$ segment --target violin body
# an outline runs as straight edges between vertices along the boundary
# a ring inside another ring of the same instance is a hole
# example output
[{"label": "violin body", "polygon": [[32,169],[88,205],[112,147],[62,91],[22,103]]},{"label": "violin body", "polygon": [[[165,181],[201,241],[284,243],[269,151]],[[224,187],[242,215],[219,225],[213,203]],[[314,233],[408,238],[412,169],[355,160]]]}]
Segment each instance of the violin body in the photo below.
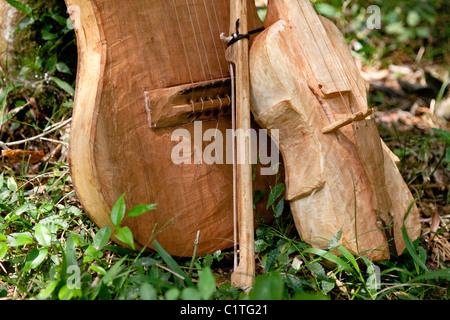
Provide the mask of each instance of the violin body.
[{"label": "violin body", "polygon": [[[230,108],[231,82],[228,64],[225,56],[226,44],[220,40],[220,34],[230,32],[230,1],[214,0],[66,0],[76,31],[79,50],[79,65],[70,144],[70,165],[72,178],[78,198],[91,219],[100,227],[111,225],[110,216],[111,208],[123,193],[127,209],[143,204],[156,204],[158,208],[136,218],[126,218],[123,224],[132,230],[137,247],[143,247],[154,238],[173,256],[192,256],[198,231],[200,235],[197,253],[201,255],[233,247],[233,165],[228,163],[207,163],[197,156],[212,142],[202,139],[206,131],[220,130],[225,138],[225,131],[231,128]],[[256,169],[254,190],[267,190],[276,177],[261,177]],[[249,1],[249,29],[261,26],[253,1]],[[173,155],[182,140],[188,144],[188,154],[174,162]],[[182,129],[186,136],[173,134],[178,129]]]},{"label": "violin body", "polygon": [[250,76],[253,114],[256,120],[264,129],[279,129],[279,147],[283,156],[286,173],[286,199],[289,200],[296,226],[302,238],[316,247],[326,249],[330,240],[342,230],[341,243],[353,252],[364,254],[375,261],[389,258],[391,254],[401,254],[405,248],[401,230],[403,221],[411,239],[416,239],[420,234],[419,212],[414,204],[414,200],[395,163],[395,157],[381,140],[374,119],[370,118],[371,110],[367,107],[366,85],[353,59],[341,32],[328,20],[317,15],[308,0],[269,0],[268,14],[265,23],[266,30],[256,38],[250,52]]}]

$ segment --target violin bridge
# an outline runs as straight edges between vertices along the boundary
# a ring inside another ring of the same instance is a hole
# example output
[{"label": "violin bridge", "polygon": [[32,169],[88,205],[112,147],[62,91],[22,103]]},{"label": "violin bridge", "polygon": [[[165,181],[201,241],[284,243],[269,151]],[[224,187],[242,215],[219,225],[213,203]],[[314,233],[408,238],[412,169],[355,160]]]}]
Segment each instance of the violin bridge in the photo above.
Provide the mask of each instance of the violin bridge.
[{"label": "violin bridge", "polygon": [[195,121],[211,121],[223,117],[231,116],[231,78],[223,78],[223,79],[201,82],[154,90],[144,91],[144,99],[149,125],[153,129],[172,127],[191,123]]}]

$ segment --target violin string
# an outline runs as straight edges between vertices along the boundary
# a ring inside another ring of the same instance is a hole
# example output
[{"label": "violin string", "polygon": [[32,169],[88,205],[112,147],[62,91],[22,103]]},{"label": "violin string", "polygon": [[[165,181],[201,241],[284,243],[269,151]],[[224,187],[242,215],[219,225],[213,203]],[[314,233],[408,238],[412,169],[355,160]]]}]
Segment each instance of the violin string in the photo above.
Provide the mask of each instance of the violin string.
[{"label": "violin string", "polygon": [[[220,62],[219,53],[217,50],[216,41],[216,37],[214,37],[214,34],[210,18],[209,17],[208,9],[206,5],[206,1],[204,0],[203,0],[203,4],[205,8],[206,16],[206,17],[208,20],[209,29],[211,33],[211,37],[214,45],[214,49],[216,54],[217,62],[219,66],[220,74],[223,80],[223,74],[222,65]],[[212,2],[214,5],[214,0]]]},{"label": "violin string", "polygon": [[[350,80],[347,74],[348,73],[343,74],[343,71],[341,67],[337,64],[335,59],[333,59],[335,65],[340,74],[341,77],[344,77],[348,79],[346,80]],[[363,111],[364,109],[360,104],[360,103],[359,99],[354,99],[357,101],[355,101],[359,108],[359,111]],[[328,42],[326,42],[327,46],[326,46],[329,51],[332,56],[333,54]],[[355,84],[357,84],[357,82],[352,72],[350,72],[352,78]],[[361,93],[360,89],[358,85],[356,85],[356,88],[359,95],[361,95]],[[308,7],[310,11],[310,13],[312,9],[314,12],[314,9],[311,4]],[[349,107],[353,114],[354,113],[355,113],[352,107],[347,106],[347,103],[346,105],[348,109]],[[342,60],[346,63],[345,59],[340,59]],[[342,100],[343,99],[344,101],[344,99],[341,93]],[[316,24],[318,24],[318,22],[316,19]],[[347,64],[347,68],[349,67]]]},{"label": "violin string", "polygon": [[[198,12],[197,8],[196,3],[197,0],[193,0],[193,4],[196,18],[198,27],[199,29],[198,33],[199,33],[201,40],[204,52],[206,58],[206,62],[211,80],[212,80],[212,73],[209,60],[209,56],[206,49],[205,41],[200,23]],[[211,25],[209,25],[210,30],[211,29]]]},{"label": "violin string", "polygon": [[[351,80],[353,80],[353,84],[356,86],[357,92],[362,99],[365,95],[363,92],[363,90],[358,86],[358,82],[353,72],[350,72]],[[347,59],[345,59],[344,57],[340,60],[344,62],[345,66],[348,70],[351,70],[351,66],[349,66]],[[365,108],[360,106],[360,111],[361,111]],[[356,99],[358,104],[360,104],[359,100],[357,99]],[[314,3],[313,6],[315,6]],[[331,50],[330,47],[329,50]],[[316,10],[317,12],[317,7]],[[345,33],[344,36],[345,38]],[[353,85],[352,88],[354,87]]]},{"label": "violin string", "polygon": [[[314,43],[320,54],[325,66],[330,74],[332,81],[337,90],[337,85],[333,76],[332,77],[333,74],[329,68],[323,52],[320,47],[317,43],[317,39],[309,23],[307,23],[309,29],[314,39]],[[351,110],[351,108],[347,103],[344,98],[341,91],[338,91],[341,98],[343,102],[347,109]],[[297,3],[299,8],[302,13],[302,15],[306,18],[305,12],[304,12],[299,0],[297,0]],[[306,4],[311,15],[311,11],[312,7],[309,0],[307,0],[308,3]],[[341,70],[337,64],[336,66],[340,73],[342,71]],[[330,50],[331,55],[332,55],[332,51]],[[328,45],[327,43],[327,48],[329,49]],[[333,62],[336,64],[336,61]],[[316,14],[315,12],[312,13]],[[343,76],[342,73],[341,76]]]},{"label": "violin string", "polygon": [[[218,64],[219,70],[221,75],[222,80],[224,77],[224,74],[222,68],[216,43],[216,37],[214,37],[214,34],[213,29],[209,15],[209,11],[207,7],[206,2],[207,1],[203,0],[203,2],[207,18],[211,36],[213,43]],[[220,99],[220,95],[222,91],[224,85],[223,80],[217,97]],[[219,122],[219,118],[218,116],[216,126],[215,137],[216,139]],[[212,0],[212,4],[214,5],[214,0]]]},{"label": "violin string", "polygon": [[188,0],[186,0],[186,5],[190,20],[194,38],[197,49],[198,55],[201,63],[200,63],[204,77],[204,80],[207,81],[206,73],[204,67],[204,62],[202,56],[200,52],[200,47],[199,49],[198,41],[194,25],[193,20],[189,6]]},{"label": "violin string", "polygon": [[[232,146],[233,168],[233,228],[234,250],[234,270],[236,270],[238,266],[237,243],[238,237],[237,233],[238,233],[237,219],[238,221],[237,212],[237,180],[236,155],[234,134],[233,133]],[[233,67],[231,63],[226,63],[231,79],[231,99],[229,99],[231,105],[232,113],[232,132],[235,133],[236,125],[235,123],[236,121],[235,111],[233,102],[235,93],[234,86],[234,71]],[[212,0],[213,8],[218,29],[219,33],[220,33],[222,27],[219,20],[214,0]],[[224,54],[226,53],[226,49],[225,42],[221,41]],[[226,30],[227,32],[230,30]]]},{"label": "violin string", "polygon": [[[188,69],[191,82],[191,83],[195,83],[194,82],[191,69],[190,60],[189,62],[186,46],[184,42],[184,37],[182,36],[182,32],[181,25],[175,0],[172,0],[172,1],[174,8],[177,22],[180,36],[183,48],[186,61]],[[165,24],[165,19],[163,19],[164,21]],[[163,0],[159,0],[161,1]]]}]

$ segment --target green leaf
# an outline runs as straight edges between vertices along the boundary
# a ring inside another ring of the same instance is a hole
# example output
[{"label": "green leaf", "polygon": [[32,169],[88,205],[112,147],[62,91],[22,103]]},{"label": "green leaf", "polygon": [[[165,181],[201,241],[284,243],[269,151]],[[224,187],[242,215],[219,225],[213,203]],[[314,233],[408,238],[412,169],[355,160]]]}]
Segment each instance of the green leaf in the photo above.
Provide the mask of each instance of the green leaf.
[{"label": "green leaf", "polygon": [[[352,253],[342,245],[339,245],[338,248],[347,260],[352,264],[354,269],[356,270],[359,275],[360,273],[360,271],[358,263]],[[354,270],[347,264],[348,269],[344,269],[344,270],[353,272],[352,271]]]},{"label": "green leaf", "polygon": [[7,188],[11,191],[17,191],[18,189],[17,183],[16,182],[14,178],[15,177],[9,177],[7,180]]},{"label": "green leaf", "polygon": [[107,285],[115,278],[117,274],[120,270],[122,264],[125,260],[128,257],[126,256],[125,256],[111,267],[105,274],[101,281],[106,285]]},{"label": "green leaf", "polygon": [[98,231],[93,240],[93,246],[96,250],[100,250],[107,244],[110,239],[112,232],[111,227],[109,226],[105,226]]},{"label": "green leaf", "polygon": [[17,234],[11,235],[13,238],[11,242],[9,244],[10,247],[18,247],[34,243],[34,240],[29,233],[19,233]]},{"label": "green leaf", "polygon": [[418,276],[407,282],[410,283],[419,283],[428,280],[437,280],[438,278],[442,278],[448,280],[450,280],[450,269],[446,269],[442,270],[439,270],[426,273]]},{"label": "green leaf", "polygon": [[59,280],[56,280],[49,282],[44,290],[39,293],[38,298],[41,299],[45,299],[47,298],[53,293],[57,286],[59,282]]},{"label": "green leaf", "polygon": [[27,272],[28,270],[37,268],[45,259],[47,257],[48,251],[48,250],[44,248],[38,249],[35,248],[28,254],[24,268],[24,272]]},{"label": "green leaf", "polygon": [[159,243],[156,239],[153,243],[154,249],[158,252],[161,257],[170,268],[172,270],[183,277],[185,281],[188,285],[193,287],[194,285],[193,283],[186,273],[181,269],[177,263],[164,249]]},{"label": "green leaf", "polygon": [[53,40],[59,37],[57,36],[59,35],[50,32],[50,31],[52,28],[52,26],[50,25],[46,25],[42,30],[41,32],[43,41],[44,40]]},{"label": "green leaf", "polygon": [[399,34],[397,35],[403,34],[407,31],[406,30],[404,27],[403,22],[399,21],[395,22],[394,22],[386,26],[386,29],[385,29],[388,34]]},{"label": "green leaf", "polygon": [[280,274],[275,273],[273,274],[265,275],[256,277],[255,282],[253,289],[249,292],[249,300],[283,300],[284,281]]},{"label": "green leaf", "polygon": [[83,262],[84,263],[89,263],[96,259],[100,259],[103,255],[103,252],[98,250],[92,246],[90,246],[84,251]]},{"label": "green leaf", "polygon": [[47,227],[41,224],[36,225],[35,234],[37,240],[39,244],[45,247],[49,247],[51,244],[52,237],[50,232]]},{"label": "green leaf", "polygon": [[283,183],[279,183],[273,188],[271,190],[269,195],[267,204],[266,208],[268,209],[283,192],[284,192],[285,188],[285,184]]},{"label": "green leaf", "polygon": [[62,62],[59,62],[56,64],[56,68],[60,73],[71,74],[70,68],[68,67],[66,63]]},{"label": "green leaf", "polygon": [[429,272],[428,269],[424,263],[420,258],[415,249],[414,245],[412,241],[408,235],[405,225],[403,224],[402,228],[402,232],[404,243],[405,241],[406,248],[408,252],[411,256],[416,264],[422,268],[425,272]]},{"label": "green leaf", "polygon": [[260,253],[266,249],[268,246],[269,248],[269,244],[268,244],[262,239],[258,239],[256,240],[255,241],[255,251],[256,253]]},{"label": "green leaf", "polygon": [[133,218],[137,217],[151,210],[157,209],[155,204],[150,204],[148,205],[139,205],[132,208],[128,213],[128,217]]},{"label": "green leaf", "polygon": [[180,295],[180,290],[177,288],[170,288],[165,294],[166,301],[167,300],[177,300]]},{"label": "green leaf", "polygon": [[[321,249],[313,248],[308,248],[303,251],[305,253],[311,253],[319,256],[330,261],[335,263],[344,270],[347,271],[351,272],[352,268],[343,260],[335,255],[327,251]],[[352,257],[354,260],[353,256]]]},{"label": "green leaf", "polygon": [[282,214],[284,210],[284,205],[285,201],[284,197],[282,197],[276,206],[274,212],[274,217],[277,218],[281,217]]},{"label": "green leaf", "polygon": [[135,248],[134,242],[133,235],[131,231],[128,227],[121,227],[117,228],[118,233],[114,236],[119,240],[128,245],[134,250]]},{"label": "green leaf", "polygon": [[413,11],[409,11],[407,15],[407,24],[412,27],[414,27],[418,25],[420,23],[421,19],[421,18],[418,12],[411,10]]},{"label": "green leaf", "polygon": [[50,80],[54,82],[60,88],[72,96],[76,95],[75,94],[75,91],[73,87],[71,85],[64,81],[60,79],[55,77],[51,77]]},{"label": "green leaf", "polygon": [[18,10],[24,13],[29,16],[32,16],[32,8],[27,5],[27,4],[20,1],[14,0],[7,0],[5,1]]},{"label": "green leaf", "polygon": [[107,273],[105,269],[99,266],[95,265],[92,265],[88,268],[104,276],[107,274]]},{"label": "green leaf", "polygon": [[377,288],[378,290],[379,283],[377,283],[377,276],[376,271],[374,265],[372,261],[366,257],[362,256],[361,259],[363,260],[367,267],[367,272],[369,276],[366,282],[366,286],[371,295],[375,295],[377,292]]},{"label": "green leaf", "polygon": [[318,12],[322,15],[329,18],[334,17],[338,14],[338,10],[333,6],[331,4],[325,3],[318,3],[314,6],[316,7]]},{"label": "green leaf", "polygon": [[445,143],[450,144],[450,131],[434,128],[432,130],[441,137],[442,137],[445,142]]},{"label": "green leaf", "polygon": [[144,300],[156,300],[157,298],[157,293],[155,289],[152,285],[147,283],[143,283],[140,288],[140,295],[143,301]]},{"label": "green leaf", "polygon": [[8,252],[8,247],[6,242],[0,242],[0,260],[4,259],[4,258]]},{"label": "green leaf", "polygon": [[125,215],[126,207],[124,198],[126,194],[122,194],[116,202],[111,211],[111,220],[113,224],[115,227],[119,227]]},{"label": "green leaf", "polygon": [[73,235],[70,234],[67,239],[66,241],[66,245],[64,251],[64,259],[65,269],[70,266],[78,266],[77,262],[75,244],[74,240]]},{"label": "green leaf", "polygon": [[338,246],[342,236],[343,230],[342,228],[330,241],[328,247],[329,250],[331,250],[337,247]]},{"label": "green leaf", "polygon": [[203,270],[199,271],[199,275],[198,290],[202,299],[205,300],[209,300],[212,296],[216,289],[216,281],[214,276],[210,268],[204,268]]},{"label": "green leaf", "polygon": [[188,288],[184,288],[182,292],[181,297],[184,300],[201,300],[201,298],[200,294],[197,289],[190,287],[186,287]]}]

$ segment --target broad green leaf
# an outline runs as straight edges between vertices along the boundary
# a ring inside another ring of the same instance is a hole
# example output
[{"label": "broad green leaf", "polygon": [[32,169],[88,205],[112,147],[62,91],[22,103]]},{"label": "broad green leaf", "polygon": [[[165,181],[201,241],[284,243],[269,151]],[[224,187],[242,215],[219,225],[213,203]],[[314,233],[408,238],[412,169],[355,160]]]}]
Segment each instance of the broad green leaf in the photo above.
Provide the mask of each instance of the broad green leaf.
[{"label": "broad green leaf", "polygon": [[154,248],[169,267],[172,270],[176,273],[182,276],[187,284],[193,287],[194,285],[190,278],[188,276],[180,267],[170,254],[166,252],[156,239],[153,243]]},{"label": "broad green leaf", "polygon": [[343,230],[342,228],[330,241],[328,247],[329,250],[331,250],[337,247],[338,246],[342,236]]},{"label": "broad green leaf", "polygon": [[199,277],[198,288],[200,295],[201,296],[203,300],[209,300],[212,296],[216,289],[216,281],[214,276],[210,268],[204,268],[203,270],[199,271]]},{"label": "broad green leaf", "polygon": [[17,183],[16,182],[14,178],[15,177],[11,177],[7,179],[7,188],[11,191],[17,191],[18,189]]},{"label": "broad green leaf", "polygon": [[331,4],[325,3],[318,3],[314,6],[316,7],[318,12],[322,15],[330,18],[334,17],[338,14],[338,10],[333,6]]},{"label": "broad green leaf", "polygon": [[283,192],[284,192],[285,188],[285,184],[283,183],[279,183],[273,188],[271,190],[269,195],[267,204],[266,208],[268,209]]},{"label": "broad green leaf", "polygon": [[128,217],[132,218],[137,217],[151,210],[157,209],[155,204],[150,204],[148,205],[139,205],[132,208],[128,213]]},{"label": "broad green leaf", "polygon": [[24,272],[27,272],[28,270],[37,268],[45,259],[47,257],[48,251],[48,250],[44,248],[38,249],[35,248],[28,254],[24,268]]},{"label": "broad green leaf", "polygon": [[32,8],[27,5],[27,4],[17,0],[7,0],[5,1],[18,10],[24,13],[29,16],[32,16]]},{"label": "broad green leaf", "polygon": [[34,239],[32,237],[29,233],[20,233],[18,234],[11,234],[12,238],[12,239],[9,244],[10,247],[18,247],[34,243]]},{"label": "broad green leaf", "polygon": [[74,294],[74,289],[70,289],[67,285],[65,285],[59,290],[58,295],[58,299],[63,301],[66,300],[71,300]]},{"label": "broad green leaf", "polygon": [[252,290],[250,291],[249,296],[250,300],[282,300],[283,298],[284,283],[283,279],[280,274],[270,274],[256,277],[254,286]]},{"label": "broad green leaf", "polygon": [[112,222],[115,227],[119,227],[125,215],[126,210],[125,199],[124,201],[125,194],[122,194],[116,202],[113,207],[111,211],[111,220]]},{"label": "broad green leaf", "polygon": [[274,212],[274,217],[277,218],[281,217],[282,213],[283,213],[285,200],[284,197],[282,197],[276,206]]},{"label": "broad green leaf", "polygon": [[156,300],[157,298],[157,293],[155,289],[152,285],[147,283],[143,283],[140,288],[140,295],[143,301],[144,300]]},{"label": "broad green leaf", "polygon": [[367,267],[367,272],[369,276],[366,282],[366,286],[369,291],[371,295],[376,295],[377,291],[379,285],[376,272],[374,265],[372,261],[366,257],[362,256],[361,259],[363,260]]},{"label": "broad green leaf", "polygon": [[399,21],[397,21],[387,25],[385,29],[388,34],[404,34],[406,31],[405,26],[404,28],[403,22]]},{"label": "broad green leaf", "polygon": [[41,299],[45,299],[47,298],[53,293],[57,286],[59,282],[59,280],[56,280],[49,282],[44,290],[39,293],[38,298]]},{"label": "broad green leaf", "polygon": [[96,259],[100,259],[103,255],[103,252],[99,250],[98,250],[92,246],[90,246],[84,251],[83,262],[84,263],[89,263]]},{"label": "broad green leaf", "polygon": [[255,251],[256,253],[260,253],[266,249],[269,245],[262,239],[259,239],[255,240]]},{"label": "broad green leaf", "polygon": [[166,301],[167,300],[177,300],[179,298],[180,294],[180,290],[177,288],[170,288],[165,294]]},{"label": "broad green leaf", "polygon": [[105,269],[99,266],[95,265],[92,265],[88,268],[90,269],[104,276],[105,276],[107,272],[106,271]]},{"label": "broad green leaf", "polygon": [[73,236],[74,235],[69,235],[66,241],[66,245],[64,251],[64,255],[65,269],[70,266],[76,266],[77,264],[76,251],[75,246],[75,242]]},{"label": "broad green leaf", "polygon": [[411,11],[409,11],[407,15],[407,24],[412,27],[414,27],[418,25],[420,23],[421,19],[421,18],[418,12],[413,10]]},{"label": "broad green leaf", "polygon": [[6,255],[8,251],[8,246],[6,242],[0,242],[0,260],[4,259],[4,258]]},{"label": "broad green leaf", "polygon": [[93,246],[96,250],[100,250],[107,244],[110,239],[112,231],[110,226],[105,226],[98,231],[93,240]]},{"label": "broad green leaf", "polygon": [[119,227],[121,228],[117,228],[117,233],[115,236],[117,239],[128,245],[134,250],[135,248],[134,242],[133,235],[131,231],[128,227]]},{"label": "broad green leaf", "polygon": [[73,87],[71,85],[64,81],[60,79],[55,77],[51,77],[50,80],[51,80],[60,88],[69,94],[73,96],[75,95],[75,91]]},{"label": "broad green leaf", "polygon": [[184,300],[201,300],[201,297],[199,291],[192,287],[186,287],[188,288],[184,288],[181,294],[181,298]]},{"label": "broad green leaf", "polygon": [[36,225],[35,234],[37,240],[39,244],[45,247],[49,247],[51,244],[52,237],[50,232],[47,227],[41,224]]},{"label": "broad green leaf", "polygon": [[335,282],[333,281],[328,280],[324,280],[320,282],[321,290],[324,295],[327,295],[335,286]]},{"label": "broad green leaf", "polygon": [[56,64],[56,68],[59,72],[69,74],[71,73],[70,69],[67,65],[67,64],[63,62],[59,62]]}]

